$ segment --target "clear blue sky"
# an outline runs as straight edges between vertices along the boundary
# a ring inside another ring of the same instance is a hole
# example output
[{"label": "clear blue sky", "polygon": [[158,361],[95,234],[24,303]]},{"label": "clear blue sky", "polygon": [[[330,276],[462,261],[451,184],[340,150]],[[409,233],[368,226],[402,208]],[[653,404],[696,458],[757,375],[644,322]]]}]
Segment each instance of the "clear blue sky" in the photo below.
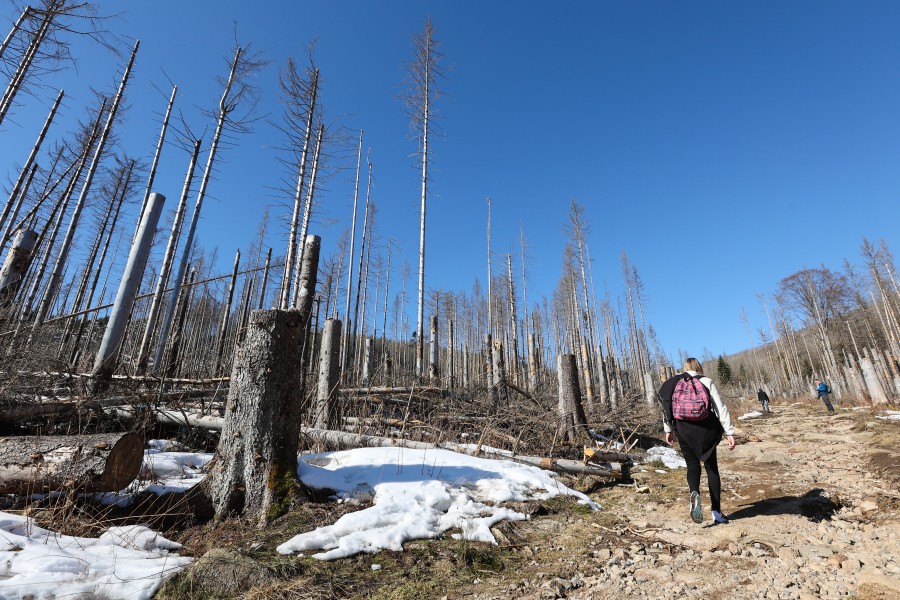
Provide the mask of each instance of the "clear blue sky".
[{"label": "clear blue sky", "polygon": [[[363,129],[374,161],[380,236],[395,238],[414,271],[417,263],[419,183],[408,121],[397,98],[412,51],[411,37],[431,15],[449,67],[439,108],[444,137],[434,144],[433,184],[428,217],[427,286],[449,290],[469,289],[476,276],[485,283],[485,197],[493,197],[493,244],[498,254],[517,249],[520,223],[530,243],[529,299],[550,294],[558,280],[564,240],[561,229],[571,197],[584,204],[594,231],[589,241],[596,284],[606,280],[613,295],[621,293],[620,254],[626,250],[646,284],[646,313],[668,352],[736,351],[749,345],[739,310],[746,305],[753,327],[765,324],[755,294],[772,292],[780,279],[806,266],[838,267],[845,256],[855,262],[861,237],[884,238],[896,252],[900,163],[900,6],[895,2],[420,2],[100,2],[101,14],[128,8],[110,27],[120,36],[141,39],[121,146],[150,162],[166,97],[153,86],[169,92],[164,72],[180,87],[177,105],[196,131],[213,126],[198,110],[215,106],[221,91],[214,78],[224,73],[236,22],[240,42],[252,42],[271,62],[258,79],[264,94],[259,113],[277,121],[281,112],[276,81],[288,55],[304,59],[308,42],[317,36],[316,58],[323,78],[323,100],[330,124]],[[288,211],[271,190],[286,173],[276,159],[284,136],[264,120],[224,152],[199,231],[201,244],[219,247],[225,272],[236,247],[248,245],[266,206],[280,216]],[[55,134],[70,128],[89,99],[88,86],[109,91],[118,79],[122,61],[78,43],[79,67],[54,76],[0,131],[0,170],[13,178],[60,86],[69,94]],[[349,221],[352,198],[352,169],[328,180],[314,232],[322,235],[328,254]],[[175,204],[188,158],[170,145],[162,160],[156,188]],[[687,277],[700,278],[700,293],[680,292]],[[4,35],[17,13],[8,2],[2,13]],[[284,228],[271,234],[270,244],[283,253]]]}]

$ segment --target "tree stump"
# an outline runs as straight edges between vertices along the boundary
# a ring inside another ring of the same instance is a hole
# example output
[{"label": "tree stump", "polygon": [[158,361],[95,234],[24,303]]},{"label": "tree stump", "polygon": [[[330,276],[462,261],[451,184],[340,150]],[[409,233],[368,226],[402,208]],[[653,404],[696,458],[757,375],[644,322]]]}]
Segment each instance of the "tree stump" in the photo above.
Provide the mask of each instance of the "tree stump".
[{"label": "tree stump", "polygon": [[103,434],[67,436],[23,436],[0,438],[0,493],[30,494],[43,492],[75,489],[92,492],[119,491],[125,488],[138,476],[143,460],[143,446],[141,438],[137,433]]},{"label": "tree stump", "polygon": [[581,399],[577,364],[575,354],[560,354],[557,359],[559,391],[558,411],[560,420],[559,433],[559,440],[565,442],[575,442],[578,430],[587,430],[587,423]]},{"label": "tree stump", "polygon": [[[329,319],[325,321],[321,343],[316,404],[314,418],[315,426],[320,429],[336,429],[338,425],[338,412],[336,402],[337,395],[336,393],[340,376],[340,354],[341,320]],[[366,339],[366,349],[370,346],[370,339]]]},{"label": "tree stump", "polygon": [[217,518],[240,513],[261,526],[285,512],[296,490],[302,392],[302,373],[301,348],[303,327],[300,310],[255,310],[250,315],[245,341],[235,352],[225,413],[225,423],[210,474],[204,484]]}]

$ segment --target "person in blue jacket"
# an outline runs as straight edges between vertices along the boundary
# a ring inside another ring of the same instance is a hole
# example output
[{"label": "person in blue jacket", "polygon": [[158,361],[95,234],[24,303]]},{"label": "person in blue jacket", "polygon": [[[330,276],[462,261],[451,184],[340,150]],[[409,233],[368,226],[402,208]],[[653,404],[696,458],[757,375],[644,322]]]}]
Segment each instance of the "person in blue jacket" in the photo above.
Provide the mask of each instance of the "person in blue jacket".
[{"label": "person in blue jacket", "polygon": [[830,389],[824,381],[816,379],[814,383],[818,398],[821,399],[831,414],[835,412],[834,408],[830,400]]}]

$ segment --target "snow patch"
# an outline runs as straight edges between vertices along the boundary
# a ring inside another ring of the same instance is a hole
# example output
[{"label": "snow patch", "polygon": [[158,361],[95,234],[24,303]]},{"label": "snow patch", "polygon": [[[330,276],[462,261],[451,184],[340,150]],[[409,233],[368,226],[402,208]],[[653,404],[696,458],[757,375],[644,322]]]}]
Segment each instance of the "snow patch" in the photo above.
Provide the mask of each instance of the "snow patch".
[{"label": "snow patch", "polygon": [[296,536],[276,549],[283,554],[324,549],[312,557],[327,561],[363,552],[373,553],[385,549],[400,551],[403,543],[410,540],[435,538],[449,530],[458,529],[453,538],[497,543],[489,528],[501,520],[525,520],[529,516],[498,505],[503,502],[550,498],[561,495],[573,496],[596,511],[601,507],[585,495],[569,488],[554,479],[552,472],[506,460],[500,461],[480,458],[445,450],[418,450],[402,448],[364,448],[347,451],[326,453],[302,457],[297,472],[305,486],[334,490],[336,498],[347,500],[362,494],[372,494],[372,506],[343,516],[336,523]]},{"label": "snow patch", "polygon": [[657,446],[649,449],[646,453],[643,463],[650,463],[658,460],[662,462],[667,468],[671,469],[686,468],[686,462],[682,456],[674,448],[661,446]]},{"label": "snow patch", "polygon": [[748,420],[756,418],[763,416],[763,413],[758,411],[752,411],[738,417],[738,420]]},{"label": "snow patch", "polygon": [[178,550],[182,546],[143,526],[112,527],[97,538],[72,537],[38,527],[32,519],[0,512],[0,598],[57,598],[62,597],[143,600],[151,598],[166,578],[171,576],[192,562],[192,558],[170,554],[170,550]]},{"label": "snow patch", "polygon": [[900,411],[895,411],[887,410],[881,415],[876,416],[876,418],[884,420],[892,420],[900,421]]}]

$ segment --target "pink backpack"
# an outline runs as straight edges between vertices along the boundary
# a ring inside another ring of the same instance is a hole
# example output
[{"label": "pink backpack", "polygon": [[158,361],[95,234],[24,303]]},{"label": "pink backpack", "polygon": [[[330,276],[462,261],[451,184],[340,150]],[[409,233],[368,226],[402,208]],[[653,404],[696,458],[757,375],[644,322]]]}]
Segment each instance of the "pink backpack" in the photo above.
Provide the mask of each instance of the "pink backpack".
[{"label": "pink backpack", "polygon": [[699,378],[687,376],[677,383],[672,395],[672,408],[674,419],[689,421],[702,421],[709,417],[710,396],[706,387],[701,383]]}]

